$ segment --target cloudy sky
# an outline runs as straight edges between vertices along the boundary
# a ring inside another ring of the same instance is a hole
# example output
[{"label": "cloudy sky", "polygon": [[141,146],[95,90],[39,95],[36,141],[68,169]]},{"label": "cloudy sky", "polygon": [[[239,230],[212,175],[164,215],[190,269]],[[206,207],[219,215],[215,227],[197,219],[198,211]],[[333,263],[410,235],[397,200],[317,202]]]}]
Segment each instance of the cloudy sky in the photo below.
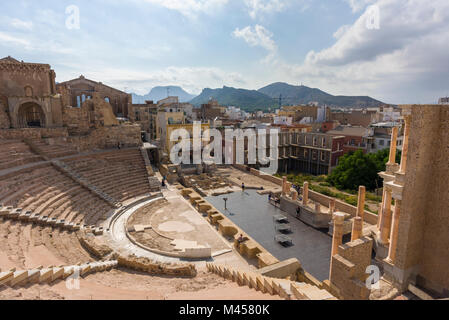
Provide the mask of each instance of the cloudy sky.
[{"label": "cloudy sky", "polygon": [[[388,103],[435,103],[439,97],[449,95],[449,0],[88,0],[55,1],[51,0],[0,1],[0,56],[11,56],[27,62],[50,63],[56,72],[58,82],[75,78],[82,74],[91,79],[103,82],[129,92],[146,93],[153,87],[159,85],[180,85],[192,94],[199,94],[204,87],[216,88],[224,85],[254,90],[276,81],[319,88],[335,95],[368,95]],[[76,16],[77,9],[80,17],[78,27]]]}]

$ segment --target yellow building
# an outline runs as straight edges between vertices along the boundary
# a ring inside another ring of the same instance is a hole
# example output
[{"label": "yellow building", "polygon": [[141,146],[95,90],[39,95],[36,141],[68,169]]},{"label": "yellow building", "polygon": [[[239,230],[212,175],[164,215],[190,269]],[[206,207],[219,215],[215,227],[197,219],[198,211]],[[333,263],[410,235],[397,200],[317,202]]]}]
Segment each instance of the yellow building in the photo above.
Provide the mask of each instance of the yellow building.
[{"label": "yellow building", "polygon": [[[167,124],[166,128],[166,132],[164,132],[161,138],[161,146],[164,151],[168,154],[170,154],[170,151],[177,142],[170,141],[170,138],[173,131],[180,129],[185,129],[189,133],[190,137],[191,146],[193,147],[193,130],[194,126],[193,122],[188,124]],[[202,123],[201,126],[202,148],[204,148],[205,144],[208,144],[209,140],[207,137],[203,137],[203,132],[210,129],[210,123]]]},{"label": "yellow building", "polygon": [[167,125],[172,124],[184,124],[185,122],[185,117],[184,112],[174,112],[158,111],[157,115],[156,128],[156,139],[161,140],[162,140],[166,133],[167,129],[166,130]]}]

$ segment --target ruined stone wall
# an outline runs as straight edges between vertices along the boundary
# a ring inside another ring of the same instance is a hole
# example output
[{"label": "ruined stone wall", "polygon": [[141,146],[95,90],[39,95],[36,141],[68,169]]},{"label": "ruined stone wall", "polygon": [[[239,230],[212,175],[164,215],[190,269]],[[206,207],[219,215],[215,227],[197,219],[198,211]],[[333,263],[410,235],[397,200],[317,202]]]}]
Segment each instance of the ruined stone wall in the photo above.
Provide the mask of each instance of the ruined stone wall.
[{"label": "ruined stone wall", "polygon": [[64,137],[68,137],[68,132],[66,128],[24,128],[22,129],[10,129],[0,130],[0,139],[11,140],[36,139],[55,138]]},{"label": "ruined stone wall", "polygon": [[82,76],[78,78],[58,84],[57,89],[59,93],[65,92],[69,97],[64,106],[81,107],[77,104],[83,96],[87,99],[88,96],[93,97],[93,95],[97,95],[101,100],[106,101],[106,100],[111,104],[113,112],[117,117],[119,115],[127,117],[128,115],[128,108],[132,101],[131,95],[103,84],[103,83],[90,80]]},{"label": "ruined stone wall", "polygon": [[449,190],[448,186],[449,176],[449,107],[441,105],[428,105],[424,106],[404,106],[403,109],[411,111],[409,146],[400,220],[399,225],[395,266],[406,273],[417,273],[417,283],[426,288],[438,291],[449,290],[449,270],[448,266],[449,256]]},{"label": "ruined stone wall", "polygon": [[63,118],[64,126],[68,127],[71,135],[83,135],[88,133],[90,128],[97,128],[113,126],[118,126],[119,124],[112,110],[112,106],[104,100],[100,99],[98,95],[94,93],[94,97],[84,102],[80,108],[76,108],[69,106],[63,107]]},{"label": "ruined stone wall", "polygon": [[64,124],[72,135],[85,134],[89,131],[89,121],[88,116],[86,110],[81,108],[65,107],[63,110],[63,120]]},{"label": "ruined stone wall", "polygon": [[163,275],[176,276],[191,277],[195,277],[197,273],[195,265],[191,264],[167,264],[157,263],[150,260],[146,258],[139,258],[135,256],[131,255],[126,257],[124,256],[119,256],[117,260],[120,266],[121,266],[151,274]]},{"label": "ruined stone wall", "polygon": [[91,130],[88,135],[80,136],[72,136],[68,137],[67,142],[72,144],[81,152],[97,149],[102,149],[117,148],[120,142],[121,147],[138,147],[142,146],[140,126],[136,125],[120,125],[122,126],[110,127],[103,127]]},{"label": "ruined stone wall", "polygon": [[53,93],[54,75],[53,69],[52,71],[49,65],[41,64],[24,63],[16,62],[0,62],[0,91],[10,97],[41,97],[48,96]]},{"label": "ruined stone wall", "polygon": [[333,291],[341,298],[347,300],[364,300],[368,299],[370,292],[366,286],[365,281],[368,276],[366,269],[371,263],[372,246],[373,244],[372,239],[365,237],[349,243],[339,246],[338,253],[332,257],[331,265],[330,278],[331,291]]},{"label": "ruined stone wall", "polygon": [[77,237],[80,242],[81,246],[87,251],[96,257],[102,259],[113,252],[113,250],[108,246],[96,237],[95,236],[86,234],[84,231],[78,231],[77,233]]},{"label": "ruined stone wall", "polygon": [[[336,203],[335,207],[337,211],[341,211],[350,214],[354,218],[357,214],[357,207],[348,204],[337,199],[336,199],[335,203]],[[309,190],[309,198],[314,201],[318,202],[323,205],[327,206],[332,198],[327,196],[311,190]],[[364,216],[364,221],[370,224],[375,225],[377,224],[378,217],[377,215],[367,211],[365,211]]]},{"label": "ruined stone wall", "polygon": [[7,105],[6,105],[5,101],[2,101],[1,97],[0,100],[0,129],[6,129],[10,128],[11,122],[10,124],[10,119],[8,113]]}]

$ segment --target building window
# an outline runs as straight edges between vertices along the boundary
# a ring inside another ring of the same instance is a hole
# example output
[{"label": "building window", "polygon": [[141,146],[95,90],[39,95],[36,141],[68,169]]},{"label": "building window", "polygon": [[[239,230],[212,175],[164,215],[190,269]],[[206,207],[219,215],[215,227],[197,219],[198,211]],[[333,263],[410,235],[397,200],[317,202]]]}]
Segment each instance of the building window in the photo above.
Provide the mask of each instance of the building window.
[{"label": "building window", "polygon": [[315,137],[313,137],[313,146],[317,146],[317,138]]},{"label": "building window", "polygon": [[312,154],[312,158],[315,162],[317,159],[317,151],[313,151]]},{"label": "building window", "polygon": [[322,141],[322,147],[324,148],[326,145],[326,138],[323,138]]},{"label": "building window", "polygon": [[308,150],[304,150],[304,158],[306,158],[307,160],[308,156]]},{"label": "building window", "polygon": [[384,146],[384,140],[380,140],[379,143],[380,146]]},{"label": "building window", "polygon": [[321,161],[324,162],[325,162],[325,157],[326,159],[325,154],[323,151],[321,154]]}]

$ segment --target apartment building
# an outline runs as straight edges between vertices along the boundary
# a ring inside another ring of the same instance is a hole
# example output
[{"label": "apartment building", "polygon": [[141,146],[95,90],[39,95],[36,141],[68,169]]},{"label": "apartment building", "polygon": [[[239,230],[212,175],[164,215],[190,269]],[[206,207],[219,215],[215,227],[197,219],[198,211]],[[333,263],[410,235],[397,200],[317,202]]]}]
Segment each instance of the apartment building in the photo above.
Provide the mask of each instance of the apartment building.
[{"label": "apartment building", "polygon": [[327,134],[305,132],[280,132],[279,141],[279,171],[288,172],[294,171],[314,175],[327,175],[338,165],[338,159],[345,153],[343,148],[345,139],[343,136],[335,136]]}]

